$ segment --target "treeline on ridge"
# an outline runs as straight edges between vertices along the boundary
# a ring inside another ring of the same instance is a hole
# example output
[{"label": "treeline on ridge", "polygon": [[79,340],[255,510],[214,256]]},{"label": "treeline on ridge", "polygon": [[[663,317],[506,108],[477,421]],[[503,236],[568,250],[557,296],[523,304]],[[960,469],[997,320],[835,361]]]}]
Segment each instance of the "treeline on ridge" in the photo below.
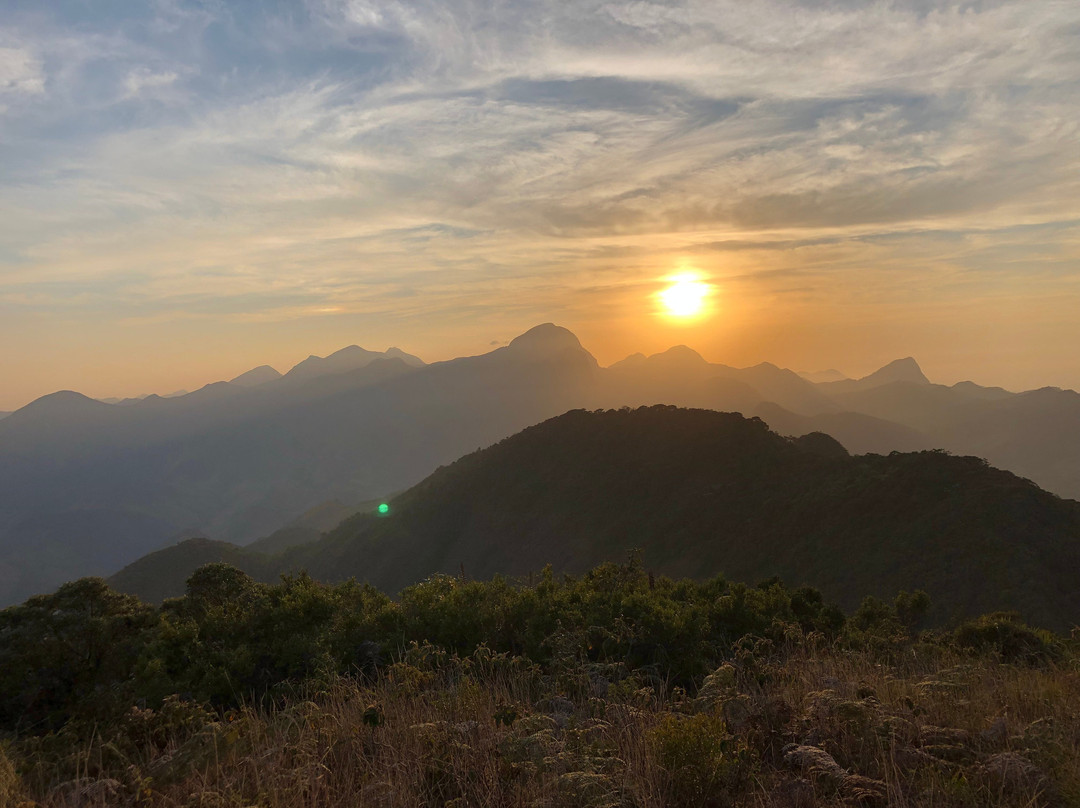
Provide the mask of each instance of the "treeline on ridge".
[{"label": "treeline on ridge", "polygon": [[183,594],[185,579],[205,562],[224,561],[267,583],[304,569],[321,582],[356,578],[393,593],[436,572],[454,575],[463,567],[471,577],[521,576],[551,563],[556,573],[579,574],[640,547],[657,574],[705,580],[721,572],[733,580],[755,581],[776,575],[795,585],[810,585],[849,612],[857,608],[863,596],[889,597],[901,590],[923,589],[933,599],[932,621],[941,624],[1003,609],[1019,612],[1027,621],[1064,631],[1080,619],[1080,595],[1073,570],[1080,568],[1080,503],[1063,500],[980,459],[932,451],[851,457],[832,437],[818,433],[790,439],[771,431],[763,421],[734,413],[656,406],[635,409],[567,412],[445,466],[390,501],[390,514],[362,513],[348,519],[318,541],[270,555],[221,542],[193,540],[150,554],[109,579],[114,588],[154,601]]}]

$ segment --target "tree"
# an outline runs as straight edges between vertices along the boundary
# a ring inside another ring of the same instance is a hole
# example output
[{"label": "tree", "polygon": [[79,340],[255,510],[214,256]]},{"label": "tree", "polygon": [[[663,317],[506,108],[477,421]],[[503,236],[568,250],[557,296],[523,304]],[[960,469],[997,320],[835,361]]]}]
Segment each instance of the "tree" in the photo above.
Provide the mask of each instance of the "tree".
[{"label": "tree", "polygon": [[76,709],[83,715],[107,715],[132,699],[133,677],[140,650],[158,620],[156,610],[135,597],[112,591],[102,578],[85,578],[62,585],[54,594],[35,596],[22,605],[0,611],[0,724],[12,728],[28,725],[60,726]]}]

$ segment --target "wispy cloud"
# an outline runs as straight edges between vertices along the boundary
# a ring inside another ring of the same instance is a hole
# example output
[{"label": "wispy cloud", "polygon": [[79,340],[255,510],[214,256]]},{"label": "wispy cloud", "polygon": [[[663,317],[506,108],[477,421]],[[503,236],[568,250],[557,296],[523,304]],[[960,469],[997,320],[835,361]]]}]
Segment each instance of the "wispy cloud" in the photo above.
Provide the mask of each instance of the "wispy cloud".
[{"label": "wispy cloud", "polygon": [[[862,3],[723,0],[540,2],[313,0],[278,4],[171,1],[102,7],[16,0],[0,41],[0,308],[46,314],[76,305],[129,319],[166,317],[300,319],[333,310],[436,322],[464,310],[502,322],[519,298],[587,319],[573,294],[636,290],[688,255],[722,280],[766,296],[798,288],[807,300],[881,300],[891,296],[959,295],[1035,272],[1074,294],[1080,256],[1072,225],[1080,211],[1080,5],[1052,0]],[[959,234],[946,247],[938,233]]]}]

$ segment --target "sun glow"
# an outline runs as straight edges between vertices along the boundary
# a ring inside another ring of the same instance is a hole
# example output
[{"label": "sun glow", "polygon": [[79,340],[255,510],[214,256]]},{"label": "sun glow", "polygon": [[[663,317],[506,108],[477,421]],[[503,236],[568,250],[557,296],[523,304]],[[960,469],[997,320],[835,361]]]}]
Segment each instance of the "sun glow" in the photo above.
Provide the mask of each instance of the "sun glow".
[{"label": "sun glow", "polygon": [[695,318],[704,313],[707,301],[712,292],[712,287],[698,279],[697,275],[683,274],[669,278],[671,285],[659,292],[658,297],[664,309],[664,313],[671,317],[682,319]]}]

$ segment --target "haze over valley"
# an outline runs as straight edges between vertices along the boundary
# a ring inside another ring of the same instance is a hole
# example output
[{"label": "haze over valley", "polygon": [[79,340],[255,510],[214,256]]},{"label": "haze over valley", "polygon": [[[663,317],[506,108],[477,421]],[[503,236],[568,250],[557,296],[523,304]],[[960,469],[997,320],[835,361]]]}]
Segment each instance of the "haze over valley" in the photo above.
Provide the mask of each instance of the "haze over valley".
[{"label": "haze over valley", "polygon": [[[265,366],[185,395],[103,403],[71,391],[47,395],[0,421],[0,566],[4,600],[11,603],[81,575],[109,575],[146,554],[188,537],[207,537],[241,546],[275,533],[274,551],[315,539],[347,514],[413,485],[439,467],[567,410],[669,405],[735,412],[759,417],[779,435],[829,434],[852,455],[939,449],[979,457],[1065,498],[1080,498],[1080,394],[1052,388],[1015,393],[965,382],[948,386],[931,383],[911,357],[896,360],[864,378],[815,381],[768,363],[740,369],[710,362],[685,345],[649,356],[635,354],[604,368],[567,329],[546,323],[485,354],[430,364],[395,348],[381,352],[350,346],[323,358],[311,357],[283,374]],[[304,527],[304,514],[321,507],[335,518]],[[598,557],[583,536],[576,567]],[[409,575],[420,577],[454,562],[446,558],[428,570],[410,567]],[[664,567],[664,550],[653,560]]]}]

